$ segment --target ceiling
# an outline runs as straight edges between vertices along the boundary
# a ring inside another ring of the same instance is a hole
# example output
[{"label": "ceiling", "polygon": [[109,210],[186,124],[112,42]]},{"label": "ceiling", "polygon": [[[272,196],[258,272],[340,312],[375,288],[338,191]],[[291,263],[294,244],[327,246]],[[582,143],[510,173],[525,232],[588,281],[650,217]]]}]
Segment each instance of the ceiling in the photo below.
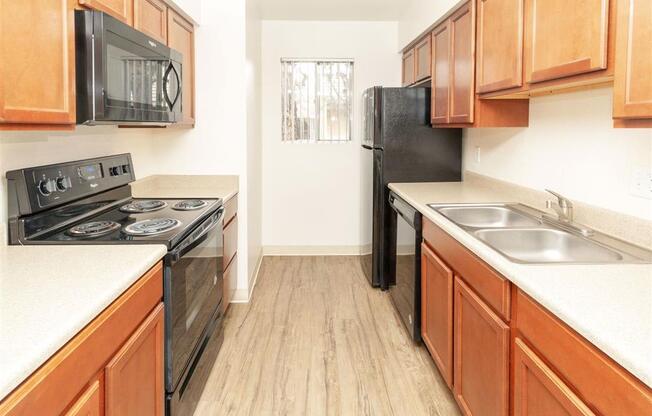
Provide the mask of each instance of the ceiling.
[{"label": "ceiling", "polygon": [[262,16],[263,20],[341,20],[398,21],[409,0],[260,0]]}]

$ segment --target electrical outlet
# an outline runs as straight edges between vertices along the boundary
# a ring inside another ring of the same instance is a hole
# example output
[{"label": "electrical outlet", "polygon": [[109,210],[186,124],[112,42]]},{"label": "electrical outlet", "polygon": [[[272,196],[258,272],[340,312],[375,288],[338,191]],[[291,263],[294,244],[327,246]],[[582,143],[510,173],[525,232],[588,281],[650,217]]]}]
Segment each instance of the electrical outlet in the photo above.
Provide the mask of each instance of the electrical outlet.
[{"label": "electrical outlet", "polygon": [[477,146],[475,148],[475,161],[476,163],[480,163],[481,161],[481,147]]},{"label": "electrical outlet", "polygon": [[652,171],[648,168],[638,168],[633,172],[632,176],[632,180],[630,186],[630,192],[632,195],[648,199],[652,199]]}]

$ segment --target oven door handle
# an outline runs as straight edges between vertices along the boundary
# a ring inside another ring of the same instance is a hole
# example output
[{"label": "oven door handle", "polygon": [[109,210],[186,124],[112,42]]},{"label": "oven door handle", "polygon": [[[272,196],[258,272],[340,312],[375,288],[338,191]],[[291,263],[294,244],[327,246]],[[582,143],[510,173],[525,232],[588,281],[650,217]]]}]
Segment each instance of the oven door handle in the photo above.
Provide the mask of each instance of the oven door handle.
[{"label": "oven door handle", "polygon": [[190,237],[185,239],[177,248],[170,253],[173,262],[177,261],[187,253],[196,247],[207,239],[208,235],[215,227],[219,225],[224,213],[224,207],[220,207],[216,213],[198,227],[202,228],[199,232],[195,231]]}]

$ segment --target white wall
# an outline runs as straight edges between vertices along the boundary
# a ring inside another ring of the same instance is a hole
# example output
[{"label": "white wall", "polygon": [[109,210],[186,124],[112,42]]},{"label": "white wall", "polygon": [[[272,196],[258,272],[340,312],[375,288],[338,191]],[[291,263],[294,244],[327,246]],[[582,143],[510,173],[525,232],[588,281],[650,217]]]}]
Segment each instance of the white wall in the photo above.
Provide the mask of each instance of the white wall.
[{"label": "white wall", "polygon": [[[257,266],[262,256],[262,161],[261,94],[262,75],[261,60],[261,32],[262,26],[260,10],[260,0],[247,0],[246,13],[246,85],[247,95],[246,100],[247,116],[247,184],[249,205],[247,217],[248,227],[247,239],[248,245],[248,275],[239,277],[246,280],[246,286],[242,283],[237,286],[252,289]],[[245,298],[245,294],[240,292],[235,295],[239,299]],[[246,293],[247,300],[250,293]]]},{"label": "white wall", "polygon": [[[579,201],[647,219],[652,220],[652,200],[631,195],[630,184],[635,171],[641,169],[652,171],[652,129],[613,129],[612,124],[612,88],[587,91],[530,99],[530,128],[516,129],[467,129],[465,144],[465,167],[469,170],[536,189],[550,188]],[[476,146],[481,148],[480,163],[476,162]]]},{"label": "white wall", "polygon": [[457,4],[461,0],[408,0],[399,21],[398,49],[402,49],[442,16]]},{"label": "white wall", "polygon": [[[263,101],[263,241],[264,247],[320,247],[337,252],[357,249],[368,242],[361,241],[361,222],[359,214],[362,202],[360,188],[361,174],[360,119],[362,90],[374,85],[397,86],[400,80],[400,58],[397,52],[397,22],[327,22],[263,21],[262,35]],[[354,58],[354,136],[352,142],[341,144],[301,144],[281,142],[281,110],[280,61],[281,57],[310,58]],[[364,174],[372,174],[369,168]]]},{"label": "white wall", "polygon": [[[10,169],[125,152],[132,152],[137,177],[141,178],[150,174],[240,174],[239,215],[239,276],[248,276],[247,215],[248,203],[247,196],[248,178],[246,97],[244,92],[246,88],[245,61],[245,1],[222,1],[202,0],[201,24],[196,33],[196,127],[191,130],[168,129],[162,130],[119,129],[112,127],[79,127],[75,132],[63,133],[31,132],[21,133],[0,132],[0,173],[3,177],[0,192],[0,229],[5,232],[7,220],[6,181],[3,174]],[[2,237],[0,244],[6,244],[6,239]]]}]

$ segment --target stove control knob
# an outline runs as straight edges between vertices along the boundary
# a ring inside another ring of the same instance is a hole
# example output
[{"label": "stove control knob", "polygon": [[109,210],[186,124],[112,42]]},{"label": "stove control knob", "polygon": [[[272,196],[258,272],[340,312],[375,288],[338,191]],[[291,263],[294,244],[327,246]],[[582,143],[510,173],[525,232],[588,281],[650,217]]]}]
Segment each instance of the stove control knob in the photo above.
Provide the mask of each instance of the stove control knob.
[{"label": "stove control knob", "polygon": [[56,184],[54,180],[46,179],[39,181],[38,187],[39,191],[42,195],[47,196],[49,195],[56,190]]},{"label": "stove control knob", "polygon": [[56,182],[56,186],[59,191],[64,192],[72,187],[72,182],[70,178],[71,177],[63,176],[65,177],[61,177],[57,178]]}]

